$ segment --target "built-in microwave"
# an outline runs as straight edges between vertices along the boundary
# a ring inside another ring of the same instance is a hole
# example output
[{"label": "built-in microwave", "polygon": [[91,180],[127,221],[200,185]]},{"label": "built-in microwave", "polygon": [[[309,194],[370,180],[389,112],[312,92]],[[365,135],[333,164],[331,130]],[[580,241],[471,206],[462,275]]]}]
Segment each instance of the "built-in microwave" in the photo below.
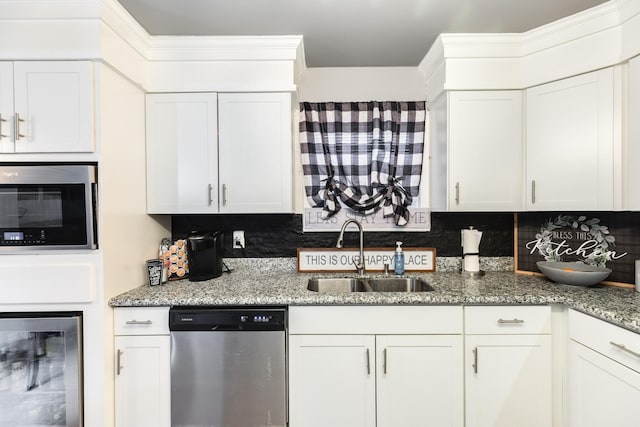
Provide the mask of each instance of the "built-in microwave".
[{"label": "built-in microwave", "polygon": [[10,164],[2,163],[0,167],[0,252],[41,249],[97,249],[97,166],[87,164]]}]

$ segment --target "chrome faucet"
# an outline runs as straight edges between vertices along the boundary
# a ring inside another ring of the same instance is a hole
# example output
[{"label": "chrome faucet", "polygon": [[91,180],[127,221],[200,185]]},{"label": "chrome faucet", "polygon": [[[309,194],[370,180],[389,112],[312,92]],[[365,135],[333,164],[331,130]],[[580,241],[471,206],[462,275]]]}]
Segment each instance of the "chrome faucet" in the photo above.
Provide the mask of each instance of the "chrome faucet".
[{"label": "chrome faucet", "polygon": [[349,224],[354,223],[358,227],[359,231],[359,259],[357,263],[354,259],[354,264],[356,268],[359,277],[363,277],[366,272],[365,267],[365,263],[363,241],[363,236],[364,234],[362,226],[360,222],[354,219],[347,219],[342,226],[336,245],[337,248],[342,248],[343,246],[344,233],[346,228]]}]

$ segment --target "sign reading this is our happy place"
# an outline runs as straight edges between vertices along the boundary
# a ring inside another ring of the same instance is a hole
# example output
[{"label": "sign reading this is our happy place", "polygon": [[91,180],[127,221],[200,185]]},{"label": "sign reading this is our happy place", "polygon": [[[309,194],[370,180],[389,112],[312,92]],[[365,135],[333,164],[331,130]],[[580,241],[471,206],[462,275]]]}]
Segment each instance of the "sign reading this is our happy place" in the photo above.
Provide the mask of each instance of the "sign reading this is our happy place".
[{"label": "sign reading this is our happy place", "polygon": [[[359,259],[359,248],[298,248],[298,271],[303,272],[350,272],[355,271],[354,263]],[[424,272],[430,272],[435,271],[435,248],[403,248],[405,259],[405,271]],[[384,264],[388,264],[389,271],[393,271],[393,264],[395,252],[395,248],[368,248],[364,251],[366,270],[371,271],[384,271]]]}]

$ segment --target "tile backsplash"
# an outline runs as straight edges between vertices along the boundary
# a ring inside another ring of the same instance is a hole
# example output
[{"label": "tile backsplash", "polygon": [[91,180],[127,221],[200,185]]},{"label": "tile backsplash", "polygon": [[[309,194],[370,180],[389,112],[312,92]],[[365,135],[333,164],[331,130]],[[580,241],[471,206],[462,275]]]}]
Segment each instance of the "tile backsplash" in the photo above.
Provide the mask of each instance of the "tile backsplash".
[{"label": "tile backsplash", "polygon": [[[214,230],[224,232],[225,250],[225,258],[253,258],[296,257],[298,247],[334,247],[338,236],[338,232],[302,232],[302,214],[217,214],[215,215],[176,215],[172,217],[172,239],[184,238],[192,230]],[[404,247],[434,247],[438,257],[457,257],[461,255],[461,229],[471,226],[483,232],[480,248],[481,257],[514,257],[514,213],[432,213],[431,222],[431,232],[365,232],[364,243],[366,247],[395,247],[395,241],[402,241]],[[235,229],[245,231],[246,249],[232,249],[232,233]],[[358,247],[357,232],[346,232],[345,247]]]}]

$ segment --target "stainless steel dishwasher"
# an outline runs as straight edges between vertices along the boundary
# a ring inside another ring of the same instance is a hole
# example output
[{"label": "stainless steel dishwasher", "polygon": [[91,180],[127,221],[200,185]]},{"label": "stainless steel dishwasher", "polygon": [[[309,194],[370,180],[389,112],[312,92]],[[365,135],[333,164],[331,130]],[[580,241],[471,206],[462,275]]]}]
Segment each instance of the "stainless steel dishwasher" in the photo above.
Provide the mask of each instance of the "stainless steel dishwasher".
[{"label": "stainless steel dishwasher", "polygon": [[171,351],[171,426],[228,427],[287,426],[286,368],[286,307],[243,308],[233,307],[211,308],[198,308],[177,307],[170,309]]}]

